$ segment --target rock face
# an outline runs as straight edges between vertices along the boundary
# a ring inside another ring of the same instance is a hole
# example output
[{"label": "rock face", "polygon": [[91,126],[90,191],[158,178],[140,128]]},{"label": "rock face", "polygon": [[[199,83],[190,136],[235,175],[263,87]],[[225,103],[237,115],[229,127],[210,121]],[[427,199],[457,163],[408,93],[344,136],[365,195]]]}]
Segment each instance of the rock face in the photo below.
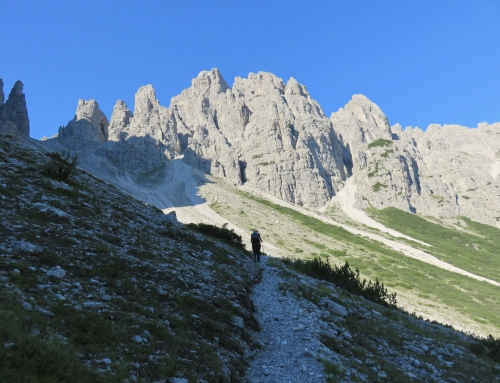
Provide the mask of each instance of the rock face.
[{"label": "rock face", "polygon": [[305,88],[292,78],[287,84],[270,73],[251,73],[247,79],[236,78],[232,90],[228,86],[217,69],[202,73],[192,82],[191,87],[172,99],[170,108],[173,112],[186,163],[216,176],[229,178],[235,184],[246,183],[259,189],[293,203],[313,207],[323,206],[342,186],[347,174],[342,155],[343,150],[329,122],[317,102],[312,99]]},{"label": "rock face", "polygon": [[108,120],[104,114],[99,108],[98,103],[94,100],[87,101],[79,99],[75,117],[64,127],[59,128],[58,141],[71,149],[77,150],[97,148],[108,140],[108,130],[109,124]]},{"label": "rock face", "polygon": [[425,132],[417,128],[408,128],[404,130],[398,125],[390,127],[387,119],[377,106],[363,96],[354,96],[352,100],[342,109],[332,114],[330,119],[345,148],[344,159],[352,159],[352,176],[356,185],[356,200],[359,208],[365,208],[369,206],[380,208],[391,206],[416,213],[438,217],[466,216],[474,220],[494,225],[500,220],[500,204],[495,196],[499,186],[500,162],[500,124],[480,124],[478,128],[472,129],[454,125],[430,125]]},{"label": "rock face", "polygon": [[161,165],[164,160],[169,160],[180,154],[180,144],[177,136],[176,125],[170,110],[161,106],[151,84],[140,88],[135,97],[135,114],[130,111],[124,101],[120,100],[115,104],[109,129],[109,141],[101,148],[100,152],[112,161],[130,170],[147,172]]},{"label": "rock face", "polygon": [[23,92],[23,83],[18,80],[12,89],[6,102],[4,102],[5,98],[3,90],[3,81],[0,79],[0,131],[4,134],[19,135],[29,136],[30,128],[28,114],[26,104],[25,95]]}]

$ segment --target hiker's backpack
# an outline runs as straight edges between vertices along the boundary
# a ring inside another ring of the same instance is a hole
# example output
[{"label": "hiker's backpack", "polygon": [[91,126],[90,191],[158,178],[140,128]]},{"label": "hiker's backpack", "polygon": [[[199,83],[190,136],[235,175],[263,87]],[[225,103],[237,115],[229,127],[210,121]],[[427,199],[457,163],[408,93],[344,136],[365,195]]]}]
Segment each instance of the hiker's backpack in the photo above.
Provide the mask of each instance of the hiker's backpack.
[{"label": "hiker's backpack", "polygon": [[258,232],[253,232],[251,235],[251,242],[254,243],[259,243],[260,241],[260,236]]}]

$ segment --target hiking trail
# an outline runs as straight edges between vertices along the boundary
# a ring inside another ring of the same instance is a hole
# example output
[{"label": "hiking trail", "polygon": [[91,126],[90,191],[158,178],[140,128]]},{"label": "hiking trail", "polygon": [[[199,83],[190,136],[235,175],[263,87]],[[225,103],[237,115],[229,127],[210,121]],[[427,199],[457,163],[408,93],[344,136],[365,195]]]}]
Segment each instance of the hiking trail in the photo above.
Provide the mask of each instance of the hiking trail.
[{"label": "hiking trail", "polygon": [[269,256],[261,256],[261,263],[263,270],[262,281],[254,287],[252,298],[256,308],[256,316],[262,328],[260,332],[254,332],[253,335],[262,348],[255,351],[250,361],[250,366],[245,379],[249,383],[269,383],[273,382],[292,383],[309,383],[324,382],[326,378],[323,366],[315,357],[313,350],[323,347],[319,340],[319,329],[317,324],[322,322],[318,319],[319,312],[311,307],[311,303],[305,300],[298,300],[292,293],[284,294],[280,291],[280,283],[284,281],[280,274],[280,270],[268,265]]}]

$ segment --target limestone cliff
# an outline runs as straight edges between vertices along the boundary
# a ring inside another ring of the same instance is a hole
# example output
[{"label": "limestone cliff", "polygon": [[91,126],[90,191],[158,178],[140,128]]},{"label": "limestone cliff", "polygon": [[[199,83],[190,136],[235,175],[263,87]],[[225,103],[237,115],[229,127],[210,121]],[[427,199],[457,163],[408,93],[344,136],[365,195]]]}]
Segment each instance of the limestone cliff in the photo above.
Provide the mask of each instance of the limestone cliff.
[{"label": "limestone cliff", "polygon": [[[319,208],[327,203],[342,189],[347,178],[351,177],[356,187],[355,200],[359,208],[393,206],[410,212],[439,217],[464,216],[490,224],[500,223],[500,205],[497,198],[500,172],[500,124],[482,124],[476,129],[454,126],[431,125],[426,131],[409,128],[404,130],[398,125],[390,126],[388,119],[378,106],[362,95],[357,95],[328,119],[317,102],[310,96],[305,87],[292,78],[286,83],[269,72],[250,73],[248,78],[236,78],[231,88],[217,69],[201,72],[181,94],[172,98],[169,108],[161,105],[151,84],[140,88],[135,97],[134,114],[121,99],[115,104],[110,125],[95,101],[80,100],[75,118],[60,130],[58,141],[70,149],[87,150],[104,157],[117,166],[136,173],[147,173],[180,154],[188,165],[238,185],[247,184],[292,203],[312,208]],[[3,112],[10,101],[0,107]]]}]

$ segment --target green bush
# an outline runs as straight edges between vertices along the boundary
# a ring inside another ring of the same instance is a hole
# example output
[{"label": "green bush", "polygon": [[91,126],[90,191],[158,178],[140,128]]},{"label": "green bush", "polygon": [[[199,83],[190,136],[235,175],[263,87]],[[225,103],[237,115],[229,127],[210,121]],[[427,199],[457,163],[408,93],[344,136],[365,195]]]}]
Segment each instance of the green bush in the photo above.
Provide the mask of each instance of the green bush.
[{"label": "green bush", "polygon": [[496,362],[500,362],[500,338],[495,339],[491,334],[486,337],[482,337],[475,335],[472,336],[476,343],[472,343],[469,347],[472,352],[477,355],[482,355],[486,349],[488,352],[488,356]]},{"label": "green bush", "polygon": [[391,153],[393,153],[393,150],[391,149],[389,150],[388,150],[381,154],[381,157],[388,158],[388,155]]},{"label": "green bush", "polygon": [[62,155],[58,153],[54,152],[49,153],[45,154],[51,159],[46,165],[44,169],[47,174],[53,177],[58,178],[62,180],[67,180],[74,171],[78,165],[78,159],[76,155],[71,155],[69,152],[63,151]]},{"label": "green bush", "polygon": [[372,142],[368,145],[368,148],[379,147],[387,146],[393,143],[391,140],[381,139],[379,139]]},{"label": "green bush", "polygon": [[379,169],[379,164],[377,161],[375,164],[375,169],[371,172],[368,173],[368,177],[370,178],[374,176],[378,173]]},{"label": "green bush", "polygon": [[372,185],[372,190],[376,192],[377,192],[382,188],[387,188],[387,185],[383,184],[379,182],[375,183],[377,184]]},{"label": "green bush", "polygon": [[328,258],[324,261],[316,256],[314,259],[310,260],[296,259],[298,260],[285,259],[284,262],[312,277],[330,282],[352,293],[362,296],[367,299],[388,307],[397,307],[396,293],[389,294],[383,283],[378,282],[377,278],[375,282],[365,279],[361,280],[359,269],[353,270],[347,262],[341,268],[335,265],[332,267]]},{"label": "green bush", "polygon": [[233,229],[230,230],[225,227],[226,225],[222,227],[218,227],[214,225],[207,224],[201,223],[196,224],[190,223],[192,224],[187,224],[187,227],[197,231],[204,234],[207,234],[225,242],[237,245],[239,247],[245,248],[242,242],[242,237],[235,233]]}]

